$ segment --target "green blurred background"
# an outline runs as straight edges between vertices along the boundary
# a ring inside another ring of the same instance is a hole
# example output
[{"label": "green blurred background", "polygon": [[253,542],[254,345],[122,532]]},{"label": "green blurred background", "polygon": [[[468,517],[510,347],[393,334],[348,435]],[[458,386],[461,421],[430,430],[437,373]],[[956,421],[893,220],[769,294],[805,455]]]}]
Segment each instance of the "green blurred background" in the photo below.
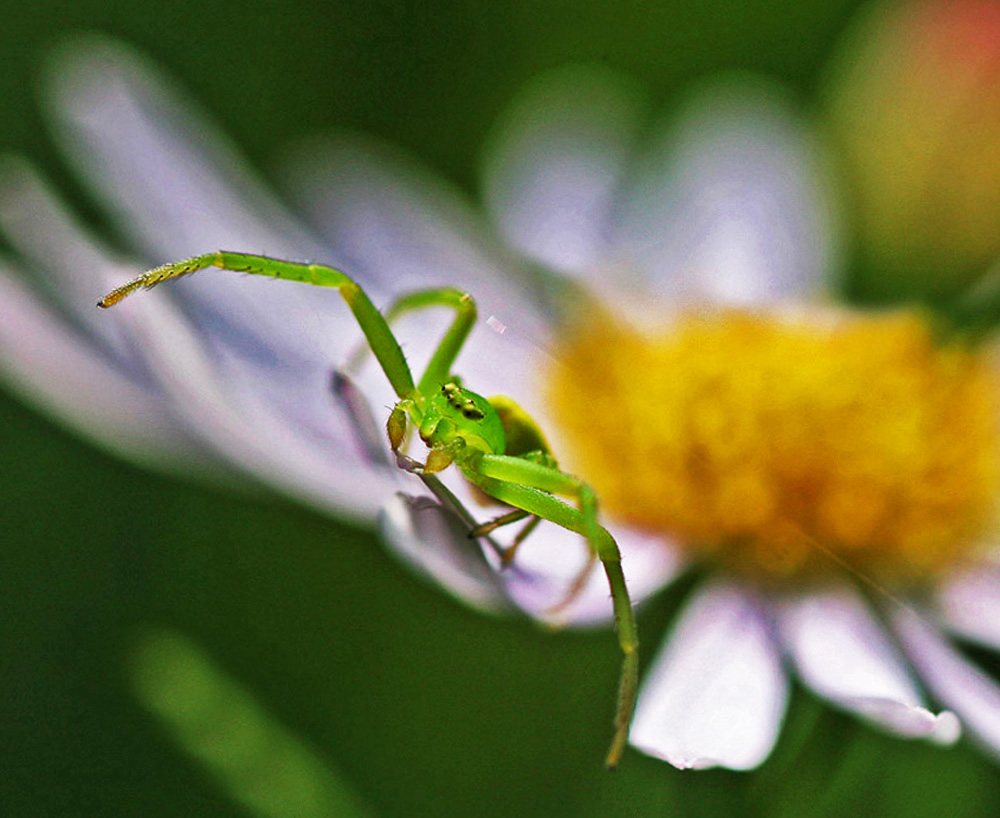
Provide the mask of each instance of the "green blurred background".
[{"label": "green blurred background", "polygon": [[[0,396],[0,539],[0,816],[247,816],[217,776],[190,754],[135,696],[129,674],[139,646],[158,628],[181,632],[225,674],[331,767],[372,816],[582,816],[839,815],[976,816],[1000,814],[1000,770],[964,743],[952,751],[889,739],[839,715],[797,689],[777,751],[757,773],[682,772],[631,751],[614,776],[601,769],[619,657],[608,632],[546,634],[526,623],[478,616],[413,577],[382,551],[370,532],[350,528],[278,499],[236,497],[140,471],[89,448],[4,392]],[[703,0],[696,3],[465,0],[447,3],[243,0],[141,3],[37,0],[6,6],[0,31],[0,144],[35,161],[72,193],[74,185],[59,163],[37,110],[33,81],[51,43],[68,32],[99,29],[137,45],[189,88],[265,174],[282,145],[330,126],[350,126],[401,143],[475,195],[478,145],[512,93],[540,70],[574,60],[597,60],[635,75],[665,105],[689,80],[723,67],[762,70],[788,83],[807,105],[833,44],[860,3]],[[640,622],[646,646],[658,644],[678,603],[673,591],[643,610]]]}]

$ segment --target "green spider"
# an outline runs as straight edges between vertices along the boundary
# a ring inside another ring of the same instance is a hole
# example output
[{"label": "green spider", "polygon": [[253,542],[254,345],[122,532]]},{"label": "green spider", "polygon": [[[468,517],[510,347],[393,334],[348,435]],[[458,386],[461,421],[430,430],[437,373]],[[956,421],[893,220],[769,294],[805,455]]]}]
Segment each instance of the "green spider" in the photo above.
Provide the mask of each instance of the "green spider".
[{"label": "green spider", "polygon": [[[638,642],[635,618],[621,566],[621,555],[613,537],[598,523],[597,498],[588,484],[560,470],[537,424],[515,403],[506,397],[485,398],[464,387],[450,370],[476,320],[476,306],[470,295],[449,287],[416,291],[399,298],[383,316],[360,287],[345,274],[331,267],[285,261],[257,255],[220,251],[157,267],[118,287],[98,302],[98,307],[109,308],[137,290],[210,267],[336,288],[350,307],[374,355],[399,399],[387,419],[388,441],[400,467],[427,479],[454,464],[466,479],[485,494],[511,507],[512,511],[471,529],[470,536],[483,537],[502,525],[529,520],[503,554],[505,564],[511,560],[518,545],[542,518],[584,536],[591,550],[590,568],[595,558],[601,561],[610,587],[619,643],[624,656],[612,742],[605,763],[614,769],[624,750],[637,692],[638,676]],[[440,305],[454,310],[455,316],[433,354],[422,377],[416,382],[388,322],[404,312]],[[412,426],[430,451],[422,464],[400,451]],[[581,588],[586,572],[571,587],[570,598]],[[578,508],[558,499],[557,495],[575,500]]]}]

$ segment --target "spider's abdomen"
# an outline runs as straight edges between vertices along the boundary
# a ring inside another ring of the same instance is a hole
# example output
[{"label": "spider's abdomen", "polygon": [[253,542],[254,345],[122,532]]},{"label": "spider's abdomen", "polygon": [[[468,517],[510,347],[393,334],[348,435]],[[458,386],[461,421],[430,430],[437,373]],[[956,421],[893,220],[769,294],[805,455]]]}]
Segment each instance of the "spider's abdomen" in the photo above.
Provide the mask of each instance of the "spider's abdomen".
[{"label": "spider's abdomen", "polygon": [[543,432],[531,416],[511,398],[501,395],[489,397],[489,403],[500,418],[505,433],[506,443],[506,454],[513,456],[522,456],[535,452],[546,453],[555,468],[555,461]]}]

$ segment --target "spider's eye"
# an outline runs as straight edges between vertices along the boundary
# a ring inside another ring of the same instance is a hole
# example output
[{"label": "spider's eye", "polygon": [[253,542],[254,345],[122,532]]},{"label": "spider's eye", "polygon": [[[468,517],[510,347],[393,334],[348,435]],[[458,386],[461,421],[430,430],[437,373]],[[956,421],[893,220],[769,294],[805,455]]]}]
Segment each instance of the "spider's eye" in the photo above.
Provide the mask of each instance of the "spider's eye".
[{"label": "spider's eye", "polygon": [[475,421],[481,420],[485,417],[485,413],[480,409],[472,398],[468,397],[464,397],[462,389],[456,383],[450,382],[442,385],[441,391],[451,408],[461,413],[466,419]]}]

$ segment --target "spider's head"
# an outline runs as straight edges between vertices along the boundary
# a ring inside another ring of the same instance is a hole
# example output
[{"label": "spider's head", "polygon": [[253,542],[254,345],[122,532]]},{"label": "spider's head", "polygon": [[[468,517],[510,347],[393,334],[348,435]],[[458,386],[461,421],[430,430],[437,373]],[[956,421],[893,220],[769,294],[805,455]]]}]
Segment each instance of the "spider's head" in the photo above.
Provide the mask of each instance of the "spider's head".
[{"label": "spider's head", "polygon": [[444,445],[460,437],[469,446],[490,454],[504,454],[506,447],[506,439],[501,419],[488,400],[480,395],[462,387],[456,381],[447,381],[429,400],[420,429],[420,437],[430,447]]}]

